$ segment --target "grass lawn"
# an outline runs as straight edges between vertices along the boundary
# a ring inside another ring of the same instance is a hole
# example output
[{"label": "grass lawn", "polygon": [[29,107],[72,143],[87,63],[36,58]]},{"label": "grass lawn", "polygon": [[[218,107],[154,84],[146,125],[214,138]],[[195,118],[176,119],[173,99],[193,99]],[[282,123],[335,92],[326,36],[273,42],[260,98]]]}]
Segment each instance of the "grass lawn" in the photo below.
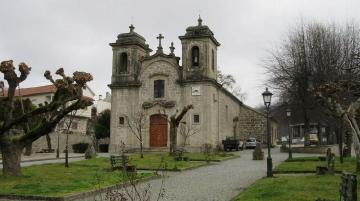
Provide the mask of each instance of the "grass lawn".
[{"label": "grass lawn", "polygon": [[[264,178],[259,180],[239,195],[235,200],[239,201],[308,201],[315,200],[319,197],[323,199],[334,200],[339,200],[339,191],[341,179],[339,175],[326,175],[304,174],[296,174],[286,175],[276,174],[274,178]],[[304,171],[315,170],[316,166],[325,166],[325,161],[315,161],[314,158],[301,158],[296,162],[283,162],[275,169],[283,171]],[[344,163],[340,165],[339,158],[336,158],[335,166],[337,170],[341,171],[354,172],[356,168],[355,158],[344,158]],[[356,174],[359,179],[360,178],[360,174]],[[360,184],[360,180],[358,179],[358,187]],[[360,194],[360,188],[358,188],[358,194]]]},{"label": "grass lawn", "polygon": [[[105,160],[102,158],[98,158],[94,159],[75,162],[69,163],[69,168],[64,168],[64,164],[58,164],[36,165],[22,168],[23,177],[5,177],[0,174],[0,194],[30,195],[49,196],[58,196],[69,195],[77,193],[114,185],[123,182],[126,180],[119,171],[110,172],[110,166],[109,159]],[[152,176],[154,173],[139,173],[137,178],[144,178]]]},{"label": "grass lawn", "polygon": [[319,197],[323,199],[339,200],[339,194],[340,176],[321,175],[301,176],[280,176],[276,175],[276,177],[271,179],[266,178],[258,180],[257,182],[238,196],[235,200],[238,201],[315,201]]},{"label": "grass lawn", "polygon": [[[280,171],[316,171],[316,167],[319,166],[326,166],[326,161],[315,161],[313,157],[310,157],[307,161],[306,158],[300,158],[299,161],[293,162],[285,162],[276,167],[275,170]],[[355,172],[356,168],[355,163],[356,163],[355,158],[344,158],[344,163],[341,164],[340,161],[339,157],[336,157],[335,164],[335,170],[351,172]]]},{"label": "grass lawn", "polygon": [[136,166],[137,169],[146,169],[155,170],[159,169],[161,165],[166,167],[166,170],[176,171],[183,170],[190,168],[194,168],[206,164],[205,162],[201,161],[175,161],[174,158],[167,153],[144,153],[144,158],[140,158],[140,154],[136,153],[137,154],[132,154],[130,157],[130,162],[131,164]]}]

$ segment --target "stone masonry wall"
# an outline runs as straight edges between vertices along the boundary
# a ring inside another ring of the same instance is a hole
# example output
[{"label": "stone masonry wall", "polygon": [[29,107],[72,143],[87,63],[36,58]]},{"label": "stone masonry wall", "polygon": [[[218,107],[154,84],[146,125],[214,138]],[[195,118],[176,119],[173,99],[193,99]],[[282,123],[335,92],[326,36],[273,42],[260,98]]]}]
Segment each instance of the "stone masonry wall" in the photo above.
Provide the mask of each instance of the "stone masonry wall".
[{"label": "stone masonry wall", "polygon": [[[70,130],[74,133],[70,134],[69,135],[69,149],[71,153],[72,151],[72,145],[78,143],[90,143],[91,141],[90,137],[86,135],[86,128],[88,119],[80,117],[80,118],[74,117],[76,118],[72,121],[77,123],[77,129],[72,129]],[[60,134],[59,137],[60,152],[61,152],[65,149],[66,139],[66,135],[59,131],[59,128],[55,128],[56,131],[51,133],[50,134],[52,149],[56,150],[58,142],[58,134]],[[33,146],[33,153],[38,152],[43,150],[41,149],[48,149],[46,138],[46,136],[42,136],[42,137],[35,141],[32,146]]]},{"label": "stone masonry wall", "polygon": [[245,140],[250,137],[254,137],[262,142],[266,141],[265,131],[266,133],[266,119],[262,114],[251,109],[243,105],[240,109],[239,119],[237,128],[238,130],[238,135],[239,139],[244,140]]}]

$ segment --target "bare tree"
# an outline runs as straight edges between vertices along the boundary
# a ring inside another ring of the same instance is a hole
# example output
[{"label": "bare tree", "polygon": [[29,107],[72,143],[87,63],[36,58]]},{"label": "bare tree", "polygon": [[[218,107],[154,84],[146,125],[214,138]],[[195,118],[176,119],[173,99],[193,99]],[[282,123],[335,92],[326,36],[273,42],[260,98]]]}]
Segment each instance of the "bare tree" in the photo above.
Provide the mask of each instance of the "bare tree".
[{"label": "bare tree", "polygon": [[[177,135],[178,127],[181,121],[186,114],[190,109],[193,109],[193,105],[190,104],[190,105],[185,106],[179,114],[178,115],[178,110],[172,115],[170,117],[168,120],[168,121],[170,125],[170,154],[172,155],[175,153],[177,145]],[[167,117],[164,110],[164,113],[163,115],[166,119]],[[159,113],[161,113],[160,110]]]},{"label": "bare tree", "polygon": [[70,114],[66,116],[64,123],[65,127],[65,129],[63,129],[63,133],[66,135],[65,150],[65,164],[64,164],[66,168],[69,167],[68,157],[69,153],[69,135],[71,135],[73,133],[71,129],[71,127],[72,125],[77,112],[77,110],[73,110],[75,111],[70,112]]},{"label": "bare tree", "polygon": [[142,159],[144,157],[143,152],[143,142],[144,138],[143,134],[143,130],[145,126],[146,117],[146,113],[143,111],[138,111],[133,115],[129,117],[130,116],[126,116],[126,120],[127,124],[130,129],[131,133],[137,138],[140,144],[140,155]]},{"label": "bare tree", "polygon": [[[360,109],[360,82],[351,80],[343,80],[335,82],[331,82],[324,84],[318,88],[315,94],[318,98],[319,102],[326,107],[331,114],[336,118],[343,120],[343,122],[350,126],[353,134],[352,136],[357,160],[356,166],[359,173],[360,169],[360,127],[359,123]],[[344,99],[343,94],[346,93],[354,97],[350,102]]]},{"label": "bare tree", "polygon": [[217,80],[220,85],[227,90],[237,97],[240,101],[245,101],[247,97],[247,93],[243,92],[242,93],[242,88],[238,85],[237,84],[235,78],[230,74],[225,74],[218,70],[217,73]]},{"label": "bare tree", "polygon": [[[49,133],[55,128],[59,121],[72,111],[79,109],[84,108],[93,104],[91,99],[84,98],[82,94],[82,88],[85,87],[86,83],[92,80],[92,76],[90,74],[83,72],[74,72],[72,76],[66,76],[62,68],[58,69],[57,74],[62,77],[61,79],[53,80],[51,73],[47,70],[44,75],[57,88],[53,100],[47,105],[36,108],[23,114],[15,114],[16,109],[15,106],[15,93],[16,89],[20,83],[27,79],[31,69],[24,63],[20,63],[18,69],[20,73],[18,77],[12,60],[0,62],[0,72],[4,74],[4,79],[7,81],[8,87],[7,93],[1,99],[1,108],[4,110],[0,120],[0,145],[3,161],[3,174],[8,175],[17,176],[21,175],[21,168],[20,164],[22,151],[24,147],[41,137]],[[29,130],[23,128],[23,132],[18,132],[13,128],[20,127],[27,122],[31,122],[33,118],[36,118],[40,116],[41,120],[36,126],[30,128]],[[49,114],[49,118],[42,118],[43,114]]]},{"label": "bare tree", "polygon": [[179,133],[182,137],[182,145],[184,148],[187,144],[190,137],[199,133],[199,130],[195,127],[191,125],[186,123],[187,122],[181,122],[180,126],[179,127]]},{"label": "bare tree", "polygon": [[345,67],[351,66],[353,62],[352,53],[360,47],[359,29],[355,25],[337,26],[333,24],[329,25],[317,23],[311,23],[307,24],[301,24],[290,31],[288,36],[284,43],[278,48],[272,51],[270,59],[264,63],[270,76],[269,83],[277,91],[278,95],[285,98],[293,108],[301,111],[303,116],[303,121],[305,125],[305,145],[309,143],[310,123],[310,111],[318,109],[322,106],[317,104],[313,93],[313,89],[318,87],[324,83],[337,80],[343,72]]}]

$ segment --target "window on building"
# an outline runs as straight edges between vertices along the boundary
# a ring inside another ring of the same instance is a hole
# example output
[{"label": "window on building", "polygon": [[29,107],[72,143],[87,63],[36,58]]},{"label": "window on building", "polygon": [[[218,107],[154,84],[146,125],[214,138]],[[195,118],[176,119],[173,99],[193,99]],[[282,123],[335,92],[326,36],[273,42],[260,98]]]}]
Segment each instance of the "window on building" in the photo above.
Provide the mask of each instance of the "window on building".
[{"label": "window on building", "polygon": [[119,125],[121,125],[121,126],[125,124],[125,118],[123,117],[119,117]]},{"label": "window on building", "polygon": [[121,53],[120,58],[120,62],[119,71],[120,73],[124,73],[127,72],[128,68],[128,57],[127,53],[123,52],[125,53]]},{"label": "window on building", "polygon": [[225,108],[226,116],[226,120],[228,120],[228,105],[226,105]]},{"label": "window on building", "polygon": [[165,81],[163,80],[154,80],[154,98],[159,98],[164,97],[164,95]]},{"label": "window on building", "polygon": [[77,130],[78,128],[78,122],[74,122],[74,120],[71,124],[71,128],[74,130]]},{"label": "window on building", "polygon": [[195,124],[199,124],[200,122],[200,115],[198,114],[194,114],[193,117],[193,123]]},{"label": "window on building", "polygon": [[212,50],[212,57],[211,64],[213,73],[215,70],[215,57],[214,50]]},{"label": "window on building", "polygon": [[192,66],[195,67],[199,67],[199,48],[197,46],[193,46],[195,47],[192,47],[192,52],[191,50],[192,56]]}]

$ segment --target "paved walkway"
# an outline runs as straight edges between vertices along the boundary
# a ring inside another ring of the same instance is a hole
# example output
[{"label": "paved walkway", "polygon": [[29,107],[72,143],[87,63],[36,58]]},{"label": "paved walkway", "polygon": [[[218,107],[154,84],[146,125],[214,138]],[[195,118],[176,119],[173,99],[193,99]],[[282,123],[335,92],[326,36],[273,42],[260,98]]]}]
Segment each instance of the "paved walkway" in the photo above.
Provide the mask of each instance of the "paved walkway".
[{"label": "paved walkway", "polygon": [[[55,163],[63,163],[65,160],[65,154],[63,153],[60,154],[60,158],[58,160],[56,157],[56,153],[36,153],[29,156],[22,156],[21,162],[21,166],[23,167],[27,166],[44,164]],[[84,154],[70,153],[69,154],[69,162],[84,160]],[[2,161],[0,158],[0,169],[2,169]]]},{"label": "paved walkway", "polygon": [[[173,173],[167,173],[167,177],[165,180],[165,190],[166,198],[161,200],[172,201],[229,201],[257,180],[265,176],[266,176],[266,160],[258,161],[252,160],[252,150],[245,150],[247,151],[237,152],[241,157],[236,159],[225,161],[208,166],[182,172]],[[287,153],[280,153],[278,148],[272,150],[272,155],[274,166],[287,158]],[[142,184],[142,188],[148,184],[151,184],[151,192],[155,194],[158,193],[161,183],[161,179],[156,179]],[[301,156],[308,156],[312,154],[294,154],[294,157]],[[154,194],[152,199],[152,200],[156,200]]]}]

